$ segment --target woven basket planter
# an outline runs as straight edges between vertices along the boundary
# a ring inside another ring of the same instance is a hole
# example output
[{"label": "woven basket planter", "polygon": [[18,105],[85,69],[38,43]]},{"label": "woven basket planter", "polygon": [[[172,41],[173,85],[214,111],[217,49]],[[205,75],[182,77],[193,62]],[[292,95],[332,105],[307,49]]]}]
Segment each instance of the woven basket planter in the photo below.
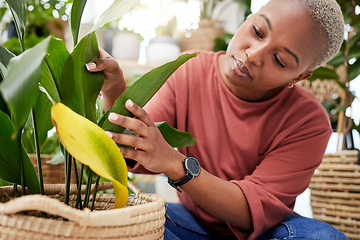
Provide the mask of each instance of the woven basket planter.
[{"label": "woven basket planter", "polygon": [[199,28],[189,31],[178,37],[178,40],[181,51],[189,50],[193,50],[212,51],[215,45],[215,39],[223,34],[224,30],[221,22],[213,20],[206,19],[202,19],[199,23]]},{"label": "woven basket planter", "polygon": [[[54,155],[41,154],[42,172],[43,180],[44,184],[59,184],[64,182],[65,176],[65,166],[64,162],[55,165],[48,163],[54,156]],[[37,158],[35,154],[34,154],[29,154],[29,157],[31,161],[34,166],[36,172],[38,175]],[[71,183],[76,183],[76,180],[74,171],[72,171],[71,174]]]},{"label": "woven basket planter", "polygon": [[[46,196],[38,195],[29,195],[12,199],[13,193],[12,187],[0,187],[0,208],[0,239],[4,239],[8,240],[13,239],[44,239],[54,240],[67,239],[145,239],[163,239],[165,216],[164,198],[160,195],[144,193],[136,186],[132,183],[128,181],[128,187],[135,193],[135,197],[129,197],[126,207],[119,209],[113,209],[114,203],[114,195],[97,193],[94,211],[76,209],[63,203],[64,195],[64,185],[60,184],[45,185],[45,190]],[[74,205],[76,198],[76,186],[72,184],[71,188],[70,205]],[[41,218],[40,211],[45,212],[53,218]],[[99,186],[101,190],[108,188],[109,184]],[[23,211],[27,211],[27,215],[21,214]]]},{"label": "woven basket planter", "polygon": [[333,154],[325,154],[323,161],[314,175],[311,181],[310,187],[311,193],[311,201],[310,201],[313,212],[313,217],[330,224],[338,229],[351,239],[356,240],[360,240],[360,166],[357,164],[358,160],[358,151],[343,151]]}]

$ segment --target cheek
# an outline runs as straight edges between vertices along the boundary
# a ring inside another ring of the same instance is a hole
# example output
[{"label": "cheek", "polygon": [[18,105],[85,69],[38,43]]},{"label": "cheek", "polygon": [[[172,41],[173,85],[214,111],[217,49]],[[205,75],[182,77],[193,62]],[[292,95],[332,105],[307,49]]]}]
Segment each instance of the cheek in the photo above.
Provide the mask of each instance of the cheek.
[{"label": "cheek", "polygon": [[228,46],[228,49],[231,50],[242,49],[248,47],[250,42],[251,42],[249,38],[251,33],[248,31],[246,26],[242,25],[235,34],[231,40]]},{"label": "cheek", "polygon": [[290,81],[289,75],[280,69],[278,69],[274,66],[269,65],[271,66],[263,66],[262,71],[260,71],[258,77],[257,75],[260,84],[264,89],[268,89],[281,87],[287,85]]}]

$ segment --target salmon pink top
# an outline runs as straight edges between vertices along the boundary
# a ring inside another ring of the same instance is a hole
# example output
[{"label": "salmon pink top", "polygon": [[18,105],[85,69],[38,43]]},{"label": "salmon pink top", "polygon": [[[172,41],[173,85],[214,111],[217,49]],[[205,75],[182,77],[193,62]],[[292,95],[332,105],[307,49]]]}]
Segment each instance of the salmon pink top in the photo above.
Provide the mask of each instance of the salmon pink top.
[{"label": "salmon pink top", "polygon": [[[190,60],[176,71],[154,97],[148,103],[145,108],[155,122],[165,121],[180,130],[190,132],[197,141],[196,145],[179,149],[183,154],[195,156],[199,161],[201,166],[207,171],[216,176],[236,184],[245,195],[250,208],[253,224],[253,232],[246,232],[209,214],[201,208],[184,192],[179,194],[180,200],[201,223],[223,235],[234,235],[239,239],[253,239],[277,224],[292,212],[296,197],[306,189],[315,170],[321,162],[329,138],[332,132],[328,116],[325,110],[315,97],[299,86],[290,89],[286,87],[277,95],[271,99],[260,102],[249,102],[239,99],[226,87],[219,73],[217,57],[225,52],[212,53],[208,52],[201,52],[199,56]],[[129,170],[133,172],[146,172],[139,164]],[[217,192],[213,194],[228,194],[225,192]]]}]

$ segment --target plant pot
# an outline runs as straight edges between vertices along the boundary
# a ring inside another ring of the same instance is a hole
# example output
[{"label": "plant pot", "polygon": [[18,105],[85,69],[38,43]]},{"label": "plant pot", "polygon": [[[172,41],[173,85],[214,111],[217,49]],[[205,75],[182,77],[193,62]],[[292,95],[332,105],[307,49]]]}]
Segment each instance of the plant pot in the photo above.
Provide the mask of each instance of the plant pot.
[{"label": "plant pot", "polygon": [[183,35],[179,36],[179,43],[181,51],[191,50],[195,50],[212,51],[215,45],[215,39],[221,36],[224,32],[223,26],[221,22],[214,20],[206,19],[202,19],[199,23],[199,28],[184,33]]},{"label": "plant pot", "polygon": [[162,36],[158,36],[150,41],[149,44],[146,49],[146,59],[148,64],[160,65],[173,60],[177,58],[180,53],[180,49],[178,45],[177,41],[170,36],[160,35]]},{"label": "plant pot", "polygon": [[[65,166],[64,162],[54,165],[47,162],[52,159],[54,155],[41,154],[41,158],[43,177],[44,184],[57,184],[64,183],[65,179]],[[37,159],[35,154],[29,154],[29,157],[31,161],[35,168],[37,174],[38,174]],[[71,183],[76,183],[76,180],[74,171],[72,168],[71,177]]]},{"label": "plant pot", "polygon": [[360,240],[360,165],[358,165],[358,151],[354,150],[348,150],[330,154],[325,154],[322,162],[312,178],[310,185],[311,195],[311,201],[310,201],[313,212],[313,218],[326,222],[340,230],[348,237],[353,240]]},{"label": "plant pot", "polygon": [[130,60],[137,61],[139,57],[140,45],[140,41],[136,34],[130,32],[122,31],[117,34],[113,37],[112,44],[112,54],[115,59]]},{"label": "plant pot", "polygon": [[[72,207],[76,198],[76,185],[71,186],[70,206],[66,205],[62,202],[64,197],[64,185],[60,184],[45,185],[45,190],[46,196],[40,195],[29,195],[16,198],[13,199],[13,191],[12,187],[0,187],[0,197],[1,201],[6,203],[0,203],[0,239],[5,239],[9,240],[14,239],[47,239],[51,240],[64,239],[163,239],[165,216],[164,198],[156,194],[150,194],[142,192],[136,185],[129,181],[128,186],[136,195],[129,198],[126,207],[119,209],[113,209],[114,203],[114,195],[108,194],[98,193],[96,197],[95,206],[95,210],[91,212],[89,209],[79,210]],[[111,183],[106,183],[99,186],[100,190],[112,188]],[[40,217],[40,211],[52,216],[52,218],[44,218]],[[20,213],[24,211],[27,211],[27,216]],[[20,193],[22,188],[18,188]]]}]

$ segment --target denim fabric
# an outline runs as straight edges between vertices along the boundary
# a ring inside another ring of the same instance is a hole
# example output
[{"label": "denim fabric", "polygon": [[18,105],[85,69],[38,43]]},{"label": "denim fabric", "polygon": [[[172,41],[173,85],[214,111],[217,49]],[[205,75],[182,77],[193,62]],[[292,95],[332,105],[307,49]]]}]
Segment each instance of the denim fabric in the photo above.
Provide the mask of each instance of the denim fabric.
[{"label": "denim fabric", "polygon": [[280,223],[273,228],[259,237],[258,236],[257,240],[289,240],[293,239],[320,240],[350,240],[344,234],[335,228],[328,224],[318,220],[303,217],[296,214],[291,214]]},{"label": "denim fabric", "polygon": [[164,237],[165,240],[176,240],[185,239],[189,240],[193,239],[200,240],[205,240],[216,239],[202,227],[185,207],[184,205],[175,203],[165,203],[166,212],[165,217],[166,217]]},{"label": "denim fabric", "polygon": [[[345,235],[335,228],[330,225],[315,219],[307,218],[292,213],[279,224],[269,231],[260,236],[255,240],[289,240],[293,239],[320,240],[349,240]],[[179,240],[183,239],[190,240],[212,240],[217,239],[221,240],[230,238],[220,237],[216,237],[201,226],[185,207],[184,205],[176,203],[169,203],[165,204],[166,210],[165,218],[166,217],[164,237],[165,240]],[[235,237],[231,237],[233,240]]]}]

